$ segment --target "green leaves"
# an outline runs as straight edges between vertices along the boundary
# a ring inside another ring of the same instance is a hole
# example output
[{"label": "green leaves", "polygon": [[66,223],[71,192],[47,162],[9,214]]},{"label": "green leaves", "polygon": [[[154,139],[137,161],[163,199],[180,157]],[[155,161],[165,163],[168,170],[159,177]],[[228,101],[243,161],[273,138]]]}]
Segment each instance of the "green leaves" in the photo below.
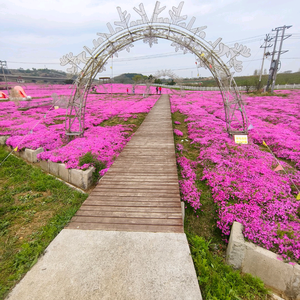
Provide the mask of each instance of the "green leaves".
[{"label": "green leaves", "polygon": [[210,242],[205,241],[204,238],[194,235],[189,235],[188,239],[190,246],[192,256],[198,277],[198,281],[200,286],[203,298],[207,300],[230,300],[253,299],[264,299],[268,292],[263,283],[260,279],[248,274],[242,274],[238,271],[233,270],[231,266],[226,265],[220,257],[212,254],[210,251]]},{"label": "green leaves", "polygon": [[[76,212],[82,203],[87,197],[87,195],[74,190],[52,177],[44,173],[39,169],[27,164],[23,161],[18,159],[11,155],[0,168],[0,299],[4,299],[5,296],[10,289],[36,262],[45,249],[54,238],[65,226]],[[7,152],[0,146],[0,159],[6,157]]]}]

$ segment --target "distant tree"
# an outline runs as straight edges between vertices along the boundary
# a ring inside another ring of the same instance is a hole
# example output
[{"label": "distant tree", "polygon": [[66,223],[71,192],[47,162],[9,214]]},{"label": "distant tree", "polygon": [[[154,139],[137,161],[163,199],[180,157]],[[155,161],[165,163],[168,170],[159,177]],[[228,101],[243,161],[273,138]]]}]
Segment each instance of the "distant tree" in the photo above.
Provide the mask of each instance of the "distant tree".
[{"label": "distant tree", "polygon": [[74,80],[72,79],[67,79],[63,81],[65,82],[63,83],[68,84],[73,84]]},{"label": "distant tree", "polygon": [[264,69],[264,75],[265,75],[269,74],[267,73],[267,69]]},{"label": "distant tree", "polygon": [[256,76],[259,74],[259,71],[256,69],[255,68],[253,75]]},{"label": "distant tree", "polygon": [[143,81],[143,76],[141,75],[136,75],[132,78],[135,83],[137,83]]},{"label": "distant tree", "polygon": [[154,82],[156,84],[162,84],[162,83],[161,79],[155,79]]},{"label": "distant tree", "polygon": [[176,82],[172,79],[171,81],[167,83],[167,85],[171,85],[172,86],[176,84]]},{"label": "distant tree", "polygon": [[250,80],[244,80],[246,81],[242,82],[242,85],[245,86],[246,93],[249,93],[252,85],[251,84],[249,81]]}]

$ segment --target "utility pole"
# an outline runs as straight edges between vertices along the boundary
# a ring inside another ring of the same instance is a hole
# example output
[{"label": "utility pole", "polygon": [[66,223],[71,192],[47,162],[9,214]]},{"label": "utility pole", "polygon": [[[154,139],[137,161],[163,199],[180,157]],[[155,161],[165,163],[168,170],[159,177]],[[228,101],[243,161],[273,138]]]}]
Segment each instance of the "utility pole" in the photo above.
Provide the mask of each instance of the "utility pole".
[{"label": "utility pole", "polygon": [[9,96],[8,93],[9,95],[7,80],[5,75],[4,68],[7,69],[7,62],[5,61],[1,61],[0,59],[0,64],[2,71],[2,73],[4,77],[6,84],[7,96]]},{"label": "utility pole", "polygon": [[[274,90],[278,67],[280,60],[280,55],[285,53],[289,51],[287,50],[282,51],[282,45],[284,40],[291,36],[292,35],[286,35],[285,37],[285,30],[293,26],[288,26],[284,25],[284,26],[276,28],[271,31],[276,31],[273,52],[268,55],[272,55],[272,57],[269,72],[269,76],[266,90],[268,91],[271,85],[271,92],[275,91]],[[277,44],[279,37],[280,39],[279,49],[277,50],[276,51]],[[280,38],[279,36],[279,32],[281,31],[282,32]],[[276,54],[278,56],[275,58]],[[274,36],[273,38],[270,39],[274,39]]]},{"label": "utility pole", "polygon": [[264,47],[263,45],[259,48],[264,48],[264,50],[262,62],[261,69],[260,73],[259,82],[261,82],[262,72],[263,72],[264,60],[266,56],[266,48],[274,46],[272,45],[267,45],[267,43],[271,41],[271,37],[270,39],[269,34],[267,34],[265,40],[264,39],[265,43]]}]

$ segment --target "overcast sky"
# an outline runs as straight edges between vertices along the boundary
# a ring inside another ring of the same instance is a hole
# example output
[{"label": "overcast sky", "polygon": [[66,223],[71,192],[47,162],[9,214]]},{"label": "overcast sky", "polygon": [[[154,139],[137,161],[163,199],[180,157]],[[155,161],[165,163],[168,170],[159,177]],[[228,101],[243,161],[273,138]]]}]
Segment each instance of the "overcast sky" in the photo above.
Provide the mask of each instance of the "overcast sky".
[{"label": "overcast sky", "polygon": [[[7,61],[8,68],[14,69],[23,68],[46,68],[66,71],[67,67],[60,66],[60,58],[71,51],[75,56],[83,51],[83,46],[93,47],[92,40],[98,38],[97,33],[108,33],[107,23],[120,20],[116,7],[119,6],[131,14],[131,21],[141,18],[133,9],[143,2],[148,16],[152,14],[156,1],[151,1],[83,0],[14,0],[0,1],[0,15],[1,37],[0,60]],[[300,70],[300,0],[279,1],[259,0],[248,1],[244,0],[186,0],[183,7],[182,14],[187,16],[187,22],[194,16],[196,20],[194,26],[207,26],[205,40],[214,41],[220,37],[225,44],[232,46],[235,42],[243,44],[251,49],[251,58],[243,58],[243,71],[235,75],[252,75],[255,69],[260,69],[263,53],[262,45],[266,34],[273,34],[272,29],[286,25],[293,25],[285,33],[293,35],[284,41],[282,50],[290,50],[281,56],[281,72],[290,70],[294,72]],[[135,43],[130,52],[122,51],[117,58],[113,57],[113,68],[111,59],[101,76],[114,76],[124,73],[142,73],[146,75],[154,74],[160,70],[171,70],[181,77],[188,77],[209,76],[208,72],[204,69],[196,70],[195,55],[176,52],[167,40],[159,40],[158,44],[151,47],[141,41]],[[161,16],[169,17],[168,11],[179,5],[180,1],[169,0],[161,1],[161,6],[167,6]],[[270,58],[265,61],[264,69],[270,69]],[[272,47],[267,50],[273,51]]]}]

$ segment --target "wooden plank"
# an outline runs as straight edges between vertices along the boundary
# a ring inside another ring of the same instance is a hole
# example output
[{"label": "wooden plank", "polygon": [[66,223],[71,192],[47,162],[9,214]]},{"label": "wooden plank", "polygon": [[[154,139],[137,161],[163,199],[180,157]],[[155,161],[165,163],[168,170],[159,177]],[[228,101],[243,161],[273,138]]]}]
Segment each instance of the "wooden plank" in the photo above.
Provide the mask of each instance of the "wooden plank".
[{"label": "wooden plank", "polygon": [[133,218],[127,218],[126,216],[122,217],[104,217],[82,216],[76,216],[76,214],[73,218],[73,222],[82,223],[92,223],[113,224],[128,224],[149,225],[162,225],[160,224],[169,225],[182,225],[182,218],[176,219],[155,219]]},{"label": "wooden plank", "polygon": [[109,192],[116,193],[116,195],[120,193],[127,193],[131,194],[136,192],[140,194],[141,193],[147,193],[147,194],[151,193],[151,195],[162,194],[168,194],[166,195],[175,194],[179,194],[179,192],[178,185],[172,186],[171,185],[167,186],[156,186],[155,188],[145,185],[145,187],[144,188],[142,184],[139,183],[134,184],[136,185],[121,186],[120,184],[110,185],[104,184],[96,187],[92,192],[93,194],[97,194],[102,192],[105,193]]},{"label": "wooden plank", "polygon": [[66,228],[69,229],[92,230],[116,231],[141,232],[167,232],[180,233],[184,233],[183,228],[183,226],[179,225],[180,226],[160,225],[144,225],[138,224],[140,225],[130,224],[111,224],[89,223],[82,223],[74,222],[67,224]]},{"label": "wooden plank", "polygon": [[180,201],[174,202],[176,201],[133,201],[131,200],[127,201],[117,200],[119,201],[113,200],[104,200],[102,201],[96,198],[92,199],[88,199],[82,204],[85,205],[95,205],[99,206],[103,205],[104,206],[130,206],[135,207],[133,206],[140,207],[161,207],[172,208],[181,207]]},{"label": "wooden plank", "polygon": [[129,178],[131,179],[125,178],[120,176],[119,178],[113,177],[108,178],[104,177],[103,178],[98,184],[97,187],[101,186],[104,184],[108,185],[121,184],[128,186],[137,184],[136,181],[137,181],[141,184],[143,184],[149,186],[178,186],[178,180],[162,180],[164,181],[158,180],[148,180],[147,178],[133,177]]},{"label": "wooden plank", "polygon": [[[158,149],[132,149],[128,148],[128,149],[122,151],[122,154],[128,156],[126,155],[130,155],[133,153],[139,155],[150,156],[148,157],[164,156],[169,157],[169,155],[175,154],[175,150],[173,148],[173,151],[166,149],[162,149],[159,147],[156,148]],[[158,150],[160,151],[158,152],[154,152]]]},{"label": "wooden plank", "polygon": [[163,219],[167,219],[171,218],[182,219],[182,217],[181,213],[158,212],[142,212],[138,211],[130,212],[109,211],[93,210],[84,210],[82,207],[76,214],[76,216],[84,216],[105,217],[110,217],[108,216],[115,217],[121,217],[125,215],[127,217],[135,217],[147,219],[149,218],[158,219],[162,218]]},{"label": "wooden plank", "polygon": [[[135,196],[136,197],[140,197],[142,201],[143,196],[144,197],[148,197],[152,195],[153,195],[150,190],[147,194],[147,192],[140,192],[136,191],[132,192],[125,192],[113,191],[110,190],[106,191],[95,191],[93,192],[93,196],[99,195],[100,196],[108,196],[113,195],[118,197],[122,197],[124,196],[128,197],[132,196],[131,197]],[[155,196],[157,198],[173,198],[174,196],[180,197],[179,193],[175,191],[176,192],[168,193],[155,193],[154,197]]]},{"label": "wooden plank", "polygon": [[180,198],[176,197],[179,195],[172,195],[159,197],[159,195],[151,195],[151,194],[147,196],[141,197],[138,195],[134,194],[119,196],[113,193],[104,195],[102,194],[98,194],[94,193],[96,194],[92,194],[84,201],[116,201],[122,203],[127,201],[131,202],[150,203],[152,202],[157,203],[180,203]]},{"label": "wooden plank", "polygon": [[154,181],[148,180],[146,180],[142,178],[132,178],[123,180],[118,178],[109,178],[109,181],[108,179],[100,181],[98,184],[99,186],[105,185],[109,186],[107,185],[123,184],[127,186],[139,184],[155,187],[158,186],[158,187],[171,186],[175,188],[178,186],[178,182],[174,181],[176,180],[170,181],[165,181],[161,182],[153,180]]},{"label": "wooden plank", "polygon": [[138,174],[145,175],[159,175],[163,173],[166,174],[172,175],[175,173],[175,169],[173,170],[163,170],[163,168],[160,169],[162,170],[156,170],[152,169],[144,170],[142,168],[136,169],[125,169],[125,165],[124,168],[118,167],[113,168],[111,172],[117,172],[120,174],[130,174],[134,175]]},{"label": "wooden plank", "polygon": [[[156,164],[155,164],[148,162],[142,162],[140,163],[132,161],[129,162],[127,161],[123,162],[119,162],[115,165],[113,169],[115,170],[117,168],[126,168],[127,170],[148,171],[153,171],[157,172],[158,170],[161,174],[161,171],[165,170],[166,171],[172,172],[177,169],[176,168],[175,166],[169,167],[168,164],[160,162]],[[127,166],[130,164],[130,167]]]},{"label": "wooden plank", "polygon": [[135,175],[137,174],[126,174],[120,175],[119,173],[115,172],[110,172],[108,171],[105,175],[105,176],[101,178],[100,182],[103,180],[113,179],[116,180],[122,180],[120,179],[129,180],[139,180],[139,179],[144,181],[173,182],[178,182],[178,178],[177,174],[157,174],[153,175],[143,174]]},{"label": "wooden plank", "polygon": [[[156,150],[158,149],[163,150],[174,151],[174,142],[168,144],[163,141],[162,141],[157,145],[153,144],[153,141],[149,141],[148,143],[144,143],[141,145],[134,145],[134,144],[129,142],[123,150],[122,152],[127,150],[130,149],[138,150],[142,149],[149,150],[149,151],[153,149]],[[143,138],[141,142],[143,142],[144,138]]]},{"label": "wooden plank", "polygon": [[137,182],[131,181],[127,182],[121,181],[103,181],[98,184],[96,191],[103,188],[104,189],[129,189],[127,190],[135,189],[139,189],[147,190],[151,189],[162,190],[178,190],[179,192],[179,188],[178,183],[170,183],[160,184],[156,182]]},{"label": "wooden plank", "polygon": [[88,204],[82,206],[83,211],[84,210],[96,210],[107,211],[114,212],[112,211],[129,212],[143,212],[148,213],[146,212],[166,213],[181,213],[181,207],[172,207],[164,206],[166,207],[160,206],[151,206],[153,207],[147,206],[136,206],[132,205],[130,206],[130,202],[128,206],[112,205],[114,206],[105,205],[101,206],[97,205],[93,205],[89,203],[86,203]]}]

